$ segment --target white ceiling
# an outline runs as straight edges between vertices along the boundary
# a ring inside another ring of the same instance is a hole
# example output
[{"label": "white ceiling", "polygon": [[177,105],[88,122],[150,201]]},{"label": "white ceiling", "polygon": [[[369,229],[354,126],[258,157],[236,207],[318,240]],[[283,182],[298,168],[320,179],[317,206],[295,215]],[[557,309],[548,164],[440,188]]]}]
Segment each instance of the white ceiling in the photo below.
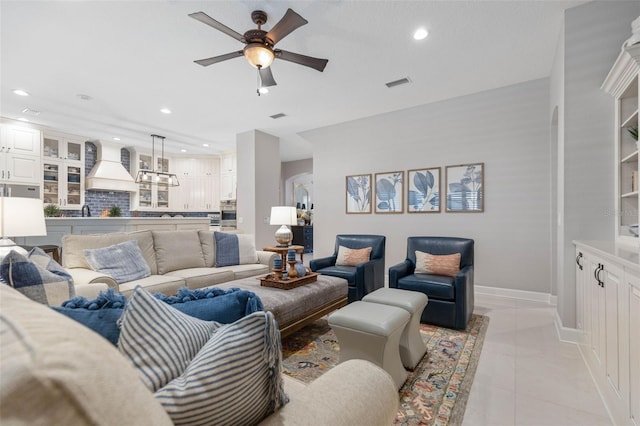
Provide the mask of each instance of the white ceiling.
[{"label": "white ceiling", "polygon": [[[0,1],[0,115],[9,118],[25,117],[35,123],[94,139],[110,140],[119,136],[122,144],[149,147],[152,133],[165,135],[167,152],[177,152],[181,147],[194,154],[214,154],[235,149],[235,135],[255,128],[281,138],[281,158],[286,161],[312,157],[311,145],[298,135],[302,131],[548,76],[562,25],[564,10],[585,1],[318,1]],[[277,48],[330,60],[324,72],[276,59],[271,69],[278,84],[266,95],[256,96],[257,72],[241,57],[203,68],[192,61],[240,50],[244,45],[228,36],[186,15],[200,10],[240,33],[255,27],[250,17],[251,10],[264,10],[270,17],[263,29],[270,29],[284,14],[289,6],[309,21],[277,44]],[[420,42],[412,39],[413,30],[421,26],[428,28],[429,36]],[[384,84],[407,76],[413,83],[389,89]],[[11,92],[18,87],[29,92],[31,97],[20,97]],[[24,108],[40,111],[38,117],[21,113]],[[268,116],[283,112],[286,117],[275,120]],[[169,115],[158,112],[164,106],[174,111]],[[77,94],[89,95],[93,100],[81,100]]]}]

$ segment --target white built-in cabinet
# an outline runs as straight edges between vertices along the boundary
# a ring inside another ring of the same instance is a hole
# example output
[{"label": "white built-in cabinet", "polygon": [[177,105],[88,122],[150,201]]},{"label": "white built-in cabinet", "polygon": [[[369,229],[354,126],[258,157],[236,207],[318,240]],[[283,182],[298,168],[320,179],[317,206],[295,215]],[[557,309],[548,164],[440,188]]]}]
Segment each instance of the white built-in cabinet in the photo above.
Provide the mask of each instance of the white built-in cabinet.
[{"label": "white built-in cabinet", "polygon": [[616,240],[624,244],[640,245],[639,240],[628,228],[632,225],[637,225],[640,221],[640,213],[638,178],[639,162],[637,137],[632,136],[630,130],[638,128],[639,86],[640,64],[640,43],[632,46],[623,48],[617,59],[602,85],[602,89],[613,96],[615,100],[615,125],[613,130],[616,178],[615,185],[616,202],[615,206],[616,228]]},{"label": "white built-in cabinet", "polygon": [[41,143],[42,135],[40,131],[32,128],[7,125],[0,125],[0,183],[40,185],[41,181]]},{"label": "white built-in cabinet", "polygon": [[[171,187],[167,177],[162,176],[157,182],[140,182],[138,191],[131,194],[130,202],[131,204],[131,210],[144,211],[170,211],[171,199]],[[158,155],[152,156],[152,154],[144,151],[131,150],[133,165],[132,175],[135,177],[139,171],[155,171],[169,173],[173,173],[172,164],[172,159]]]},{"label": "white built-in cabinet", "polygon": [[42,185],[43,203],[48,204],[55,204],[64,210],[80,210],[84,204],[85,179],[84,172],[84,164],[85,142],[72,136],[52,133],[45,133],[42,143]]},{"label": "white built-in cabinet", "polygon": [[223,200],[236,199],[237,179],[237,158],[235,153],[229,153],[221,156],[220,163],[220,199]]},{"label": "white built-in cabinet", "polygon": [[171,211],[199,211],[197,212],[218,210],[220,197],[219,192],[219,159],[215,157],[183,158],[177,157],[173,159],[173,173],[176,173],[181,186],[172,188]]},{"label": "white built-in cabinet", "polygon": [[616,424],[640,425],[640,259],[637,250],[627,249],[612,242],[578,242],[576,244],[576,323],[580,336],[579,347],[606,405]]}]

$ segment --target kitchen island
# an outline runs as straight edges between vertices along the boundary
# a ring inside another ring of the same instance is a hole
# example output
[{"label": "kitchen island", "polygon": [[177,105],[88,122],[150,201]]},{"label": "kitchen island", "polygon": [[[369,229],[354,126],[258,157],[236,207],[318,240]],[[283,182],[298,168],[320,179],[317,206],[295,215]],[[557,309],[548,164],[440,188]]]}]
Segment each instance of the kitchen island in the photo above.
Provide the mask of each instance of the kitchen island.
[{"label": "kitchen island", "polygon": [[94,234],[151,230],[183,230],[190,229],[209,230],[209,219],[205,217],[198,218],[150,217],[65,217],[63,218],[45,218],[47,235],[34,237],[18,237],[13,240],[18,244],[31,246],[50,245],[61,245],[63,236],[67,234]]}]

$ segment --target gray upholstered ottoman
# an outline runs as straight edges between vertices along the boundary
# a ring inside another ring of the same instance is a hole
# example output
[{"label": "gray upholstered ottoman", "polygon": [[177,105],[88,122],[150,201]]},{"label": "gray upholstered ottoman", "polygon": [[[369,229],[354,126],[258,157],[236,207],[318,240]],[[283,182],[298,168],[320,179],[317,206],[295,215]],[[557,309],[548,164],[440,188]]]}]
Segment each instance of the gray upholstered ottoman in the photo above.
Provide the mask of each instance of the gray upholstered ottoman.
[{"label": "gray upholstered ottoman", "polygon": [[399,389],[407,378],[407,373],[403,367],[399,354],[399,342],[403,331],[410,318],[409,313],[403,309],[386,305],[356,301],[330,314],[327,321],[336,334],[340,348],[340,363],[352,359],[363,359],[373,362],[389,373]]},{"label": "gray upholstered ottoman", "polygon": [[424,293],[392,288],[381,288],[365,296],[362,301],[393,306],[404,309],[411,315],[411,317],[402,334],[400,341],[400,355],[403,365],[410,369],[414,369],[426,352],[427,348],[420,335],[419,327],[422,313],[428,302],[428,298]]}]

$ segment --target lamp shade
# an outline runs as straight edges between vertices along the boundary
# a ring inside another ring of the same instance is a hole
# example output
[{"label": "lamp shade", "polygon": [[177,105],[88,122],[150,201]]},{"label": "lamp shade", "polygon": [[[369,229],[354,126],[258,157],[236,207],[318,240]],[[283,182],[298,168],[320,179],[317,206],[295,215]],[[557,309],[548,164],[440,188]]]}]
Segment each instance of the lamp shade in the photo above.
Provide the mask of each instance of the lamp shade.
[{"label": "lamp shade", "polygon": [[0,230],[2,238],[13,237],[42,236],[47,234],[42,200],[38,199],[15,197],[0,197]]},{"label": "lamp shade", "polygon": [[271,208],[270,225],[297,225],[297,215],[296,208],[292,206],[275,206]]},{"label": "lamp shade", "polygon": [[243,50],[244,55],[248,62],[255,68],[261,68],[263,69],[269,67],[272,63],[275,57],[273,51],[267,47],[260,43],[249,43]]}]

